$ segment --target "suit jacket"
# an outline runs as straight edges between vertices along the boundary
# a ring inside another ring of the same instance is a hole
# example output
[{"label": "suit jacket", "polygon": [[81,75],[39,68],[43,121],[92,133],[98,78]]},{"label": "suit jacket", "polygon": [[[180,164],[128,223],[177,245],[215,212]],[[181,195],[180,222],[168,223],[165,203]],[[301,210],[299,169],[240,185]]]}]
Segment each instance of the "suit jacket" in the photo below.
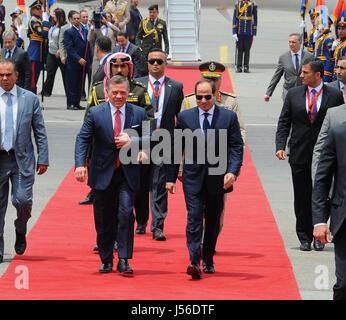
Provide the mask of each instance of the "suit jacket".
[{"label": "suit jacket", "polygon": [[329,208],[327,200],[333,176],[335,173],[335,179],[333,196],[331,200],[330,219],[330,227],[331,233],[335,236],[346,218],[346,203],[345,199],[346,193],[345,183],[346,179],[346,147],[346,123],[341,124],[341,125],[331,128],[328,134],[328,136],[320,157],[320,161],[317,168],[314,187],[312,195],[312,210],[313,224],[323,223],[327,223],[327,220]]},{"label": "suit jacket", "polygon": [[[16,47],[11,58],[14,61],[16,69],[17,70],[19,74],[16,83],[19,87],[29,90],[31,89],[31,80],[32,74],[31,67],[31,63],[29,58],[28,53],[21,48],[20,47]],[[4,48],[2,49],[1,50],[1,56],[5,58],[7,50]]]},{"label": "suit jacket", "polygon": [[327,110],[329,108],[343,104],[343,97],[340,91],[334,88],[323,85],[322,98],[320,109],[312,125],[310,122],[306,108],[306,96],[307,86],[302,86],[296,87],[289,90],[285,99],[283,107],[278,121],[278,125],[276,135],[276,151],[281,150],[285,150],[287,139],[291,131],[291,136],[288,145],[290,150],[289,159],[289,163],[295,165],[302,165],[311,164],[313,149],[315,144]]},{"label": "suit jacket", "polygon": [[[183,99],[184,99],[183,88],[183,84],[167,77],[165,79],[165,91],[163,107],[161,120],[160,127],[169,131],[173,132],[175,125],[175,118],[180,111]],[[148,88],[149,83],[148,82],[148,76],[140,78],[135,79],[135,80],[144,84]]]},{"label": "suit jacket", "polygon": [[300,76],[302,69],[302,65],[311,60],[312,60],[313,56],[312,54],[304,50],[303,49],[302,54],[301,61],[298,72],[296,70],[293,63],[292,58],[291,51],[286,52],[280,56],[277,67],[268,87],[266,93],[267,96],[272,96],[273,93],[282,76],[284,76],[283,92],[282,97],[284,101],[284,99],[288,89],[298,86],[302,85],[302,80],[301,82]]},{"label": "suit jacket", "polygon": [[[96,108],[90,108],[86,119],[84,122],[79,134],[77,136],[75,150],[75,167],[85,166],[86,158],[89,144],[92,140],[94,141],[88,176],[88,184],[91,188],[99,190],[104,190],[109,186],[114,172],[115,166],[119,153],[119,149],[117,149],[114,140],[114,131],[112,123],[112,117],[110,109],[110,104],[107,102],[100,105]],[[126,103],[124,129],[133,129],[137,131],[139,138],[141,135],[142,121],[148,120],[144,109],[128,103]],[[140,183],[140,176],[139,165],[135,164],[122,165],[122,167],[129,187],[134,191],[138,190]],[[132,140],[135,141],[135,136]]]},{"label": "suit jacket", "polygon": [[[124,52],[128,54],[131,56],[134,68],[133,70],[133,74],[132,78],[135,78],[140,77],[141,73],[141,52],[138,46],[134,45],[133,43],[129,42],[129,46],[126,52]],[[121,52],[122,48],[120,45],[117,45],[114,49],[114,53]]]},{"label": "suit jacket", "polygon": [[86,69],[88,69],[91,63],[91,51],[90,46],[88,40],[88,32],[85,28],[81,26],[83,34],[83,39],[80,33],[75,27],[71,26],[71,27],[67,29],[64,33],[64,39],[67,55],[66,66],[70,69],[82,70],[83,67],[77,62],[82,58],[87,61]]},{"label": "suit jacket", "polygon": [[338,80],[331,82],[325,84],[327,85],[335,88],[339,90],[340,90],[340,81]]},{"label": "suit jacket", "polygon": [[[37,164],[49,165],[48,154],[48,141],[41,108],[38,97],[31,92],[17,86],[18,107],[17,116],[16,129],[14,137],[14,147],[16,160],[21,174],[27,177],[35,174],[35,169],[36,171],[34,149],[32,141],[32,131],[35,141],[38,155]],[[0,127],[1,125],[1,118],[0,120]]]},{"label": "suit jacket", "polygon": [[[188,193],[197,194],[201,189],[204,183],[210,193],[213,194],[228,192],[233,190],[232,187],[226,191],[223,189],[224,181],[224,175],[231,172],[237,176],[242,165],[243,153],[243,141],[241,136],[239,123],[235,112],[216,106],[214,112],[211,124],[211,129],[215,129],[215,148],[216,152],[222,147],[227,149],[227,161],[223,173],[218,175],[210,175],[208,172],[209,169],[216,166],[209,163],[206,156],[206,164],[199,164],[197,160],[198,150],[202,147],[197,138],[193,138],[193,154],[189,150],[185,149],[186,143],[186,138],[182,140],[183,145],[182,150],[185,156],[183,168],[183,186],[184,192]],[[201,129],[199,117],[199,108],[193,108],[184,111],[178,114],[176,128],[184,130],[189,129],[193,132]],[[175,182],[177,178],[179,169],[179,164],[170,166],[168,170],[167,182]],[[227,129],[227,145],[220,145],[219,134],[220,129]],[[188,159],[193,164],[187,164]],[[175,144],[177,143],[176,136],[175,138]],[[204,143],[204,134],[202,138]],[[220,156],[216,153],[215,156]]]},{"label": "suit jacket", "polygon": [[314,179],[316,173],[317,167],[319,161],[320,155],[323,149],[323,146],[328,135],[328,132],[330,128],[337,126],[341,124],[346,121],[346,104],[336,107],[328,109],[318,136],[318,138],[313,151],[312,168],[312,178]]}]

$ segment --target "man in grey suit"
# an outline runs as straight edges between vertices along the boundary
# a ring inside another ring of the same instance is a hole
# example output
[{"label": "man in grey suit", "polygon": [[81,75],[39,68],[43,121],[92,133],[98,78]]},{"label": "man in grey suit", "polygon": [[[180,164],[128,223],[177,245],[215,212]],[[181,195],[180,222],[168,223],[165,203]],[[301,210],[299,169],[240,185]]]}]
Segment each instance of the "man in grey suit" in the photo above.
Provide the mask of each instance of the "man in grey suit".
[{"label": "man in grey suit", "polygon": [[[314,147],[312,162],[312,178],[314,182],[314,180],[320,156],[321,153],[330,128],[341,124],[346,121],[346,104],[343,105],[329,109],[328,109],[320,131],[318,137],[317,141]],[[346,57],[341,57],[338,62],[337,67],[337,80],[327,84],[328,86],[333,87],[339,90],[343,93],[346,81]],[[344,98],[345,101],[345,95]]]},{"label": "man in grey suit", "polygon": [[114,53],[121,52],[127,53],[131,56],[134,68],[133,73],[133,78],[136,78],[140,77],[141,73],[140,71],[141,67],[141,52],[139,47],[129,41],[129,37],[128,33],[124,32],[120,32],[117,36],[118,44],[114,49]]},{"label": "man in grey suit", "polygon": [[[316,174],[314,188],[312,195],[312,214],[314,227],[313,236],[324,244],[333,241],[335,256],[335,272],[337,281],[333,288],[333,300],[346,300],[346,218],[346,203],[345,199],[346,191],[345,185],[346,175],[345,166],[346,168],[346,122],[329,130],[328,136],[321,155]],[[332,206],[329,210],[328,197],[332,179],[335,174],[335,181],[333,195],[331,200]],[[330,210],[330,227],[328,227],[327,221]],[[333,236],[333,240],[331,238],[331,233]]]},{"label": "man in grey suit", "polygon": [[284,102],[288,89],[302,85],[300,75],[302,71],[302,65],[303,65],[313,59],[313,55],[310,53],[302,49],[302,39],[300,34],[294,33],[289,35],[289,46],[290,50],[286,52],[279,57],[278,65],[268,87],[264,98],[267,103],[270,99],[274,91],[282,76],[284,76],[284,81],[283,88],[282,99]]},{"label": "man in grey suit", "polygon": [[[3,230],[8,201],[9,185],[10,180],[12,185],[11,195],[12,203],[17,210],[17,218],[14,223],[16,235],[15,249],[16,253],[20,255],[24,253],[26,248],[26,241],[27,221],[31,216],[33,193],[33,185],[35,177],[35,169],[39,175],[45,173],[48,167],[48,144],[45,126],[38,97],[31,92],[21,88],[16,85],[18,74],[15,70],[15,66],[13,61],[9,59],[2,59],[0,62],[0,131],[1,135],[0,146],[0,263],[3,259],[4,247]],[[35,159],[34,148],[31,137],[33,132],[38,154],[37,167],[35,168]]]},{"label": "man in grey suit", "polygon": [[10,58],[14,61],[16,69],[18,73],[18,78],[15,84],[24,89],[30,90],[32,73],[31,69],[31,65],[29,57],[26,51],[21,48],[16,46],[17,37],[13,31],[9,30],[5,32],[3,37],[4,41],[4,47],[1,51],[1,57],[6,58]]}]

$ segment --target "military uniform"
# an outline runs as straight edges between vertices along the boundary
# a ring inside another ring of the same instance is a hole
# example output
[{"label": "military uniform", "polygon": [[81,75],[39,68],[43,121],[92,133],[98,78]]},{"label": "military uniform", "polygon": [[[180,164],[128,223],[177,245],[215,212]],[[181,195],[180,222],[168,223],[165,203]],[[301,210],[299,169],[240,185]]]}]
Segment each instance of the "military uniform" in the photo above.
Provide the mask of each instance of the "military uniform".
[{"label": "military uniform", "polygon": [[[30,43],[27,50],[32,66],[32,72],[31,91],[35,93],[37,92],[37,81],[44,64],[44,52],[46,39],[48,39],[48,33],[50,25],[48,21],[44,21],[39,17],[34,15],[30,18],[28,28],[27,35],[30,40]],[[41,5],[41,1],[35,1],[29,8],[34,9]]]},{"label": "military uniform", "polygon": [[[24,49],[24,40],[20,37],[16,26],[15,26],[13,22],[10,26],[11,29],[14,34],[16,34],[17,39],[16,44],[17,47],[20,47]],[[10,16],[14,21],[17,19],[19,19],[19,15],[22,13],[20,9],[17,9],[17,10],[11,13]]]},{"label": "military uniform", "polygon": [[[244,69],[245,73],[249,71],[249,67],[250,51],[252,43],[253,37],[257,35],[257,5],[254,1],[242,0],[236,2],[234,11],[233,20],[233,34],[236,35],[238,39],[237,44],[238,49],[237,64],[237,71],[241,73],[244,64]],[[244,63],[243,62],[243,55],[244,57]]]},{"label": "military uniform", "polygon": [[[309,32],[308,34],[304,33],[304,37],[305,37],[304,41],[304,45],[307,49],[307,51],[313,54],[315,54],[315,44],[314,33],[317,29],[317,28],[314,24],[313,26]],[[313,19],[316,17],[316,13],[314,9],[310,9],[309,12],[310,18],[313,25],[314,21]]]},{"label": "military uniform", "polygon": [[119,27],[124,33],[126,30],[126,25],[130,20],[130,12],[128,2],[125,0],[119,0],[117,1],[111,0],[106,3],[106,5],[103,11],[108,11],[110,12],[115,16],[119,23]]},{"label": "military uniform", "polygon": [[[346,55],[346,38],[341,38],[343,39],[338,39],[339,43],[335,49],[333,54],[334,62],[334,66],[333,81],[337,80],[337,74],[336,76],[337,69],[337,65],[339,60],[342,56]],[[337,24],[338,27],[346,28],[346,17],[343,16],[338,19]]]},{"label": "military uniform", "polygon": [[316,58],[322,61],[324,65],[324,71],[323,82],[331,82],[332,80],[334,69],[334,58],[332,52],[332,45],[334,41],[332,37],[330,32],[325,32],[324,34],[320,35],[316,42],[316,52],[315,54]]},{"label": "military uniform", "polygon": [[166,54],[170,53],[169,52],[169,42],[166,22],[164,20],[157,18],[154,22],[149,19],[151,18],[147,18],[142,20],[136,38],[135,42],[137,46],[141,48],[142,52],[142,75],[148,75],[148,67],[147,65],[148,55],[151,49],[158,48],[162,49],[162,38],[164,41]]}]

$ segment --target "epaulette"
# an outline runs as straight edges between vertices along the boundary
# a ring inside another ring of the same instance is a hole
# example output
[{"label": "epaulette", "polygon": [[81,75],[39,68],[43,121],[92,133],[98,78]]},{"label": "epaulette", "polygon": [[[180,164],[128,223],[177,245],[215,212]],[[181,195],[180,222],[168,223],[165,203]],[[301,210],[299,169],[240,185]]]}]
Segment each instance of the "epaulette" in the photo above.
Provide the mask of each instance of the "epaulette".
[{"label": "epaulette", "polygon": [[147,89],[146,85],[142,83],[135,80],[133,80],[134,84],[138,85],[146,89]]},{"label": "epaulette", "polygon": [[191,96],[195,95],[195,93],[191,93],[189,94],[188,94],[184,97],[191,97]]},{"label": "epaulette", "polygon": [[232,93],[226,92],[219,90],[220,93],[226,95],[230,96],[234,98],[238,97],[237,96],[236,94]]},{"label": "epaulette", "polygon": [[99,81],[97,82],[96,82],[92,85],[95,86],[96,86],[100,84],[104,84],[104,82],[103,81]]}]

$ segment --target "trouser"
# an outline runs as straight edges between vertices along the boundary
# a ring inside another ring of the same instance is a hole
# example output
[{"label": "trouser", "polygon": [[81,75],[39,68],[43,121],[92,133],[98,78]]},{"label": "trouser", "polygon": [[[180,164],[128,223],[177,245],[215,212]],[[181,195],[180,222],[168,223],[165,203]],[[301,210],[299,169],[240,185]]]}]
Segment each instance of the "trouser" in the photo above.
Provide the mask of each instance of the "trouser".
[{"label": "trouser", "polygon": [[311,243],[313,239],[312,209],[311,205],[312,197],[312,188],[311,167],[311,163],[303,165],[291,165],[292,178],[293,182],[294,196],[294,208],[296,219],[296,232],[299,239],[301,243],[306,242]]},{"label": "trouser", "polygon": [[31,83],[31,91],[36,94],[37,94],[37,84],[40,73],[43,68],[43,62],[32,60],[31,63],[32,74]]},{"label": "trouser", "polygon": [[[198,194],[191,194],[184,191],[187,211],[187,220],[186,233],[187,245],[191,263],[199,264],[201,256],[201,247],[202,235],[203,237],[203,248],[202,257],[204,262],[208,265],[212,265],[220,224],[220,217],[224,204],[224,193],[216,194],[210,194],[205,185],[204,185]],[[204,236],[203,233],[203,217],[205,219]]]},{"label": "trouser", "polygon": [[27,177],[23,176],[20,172],[13,152],[9,156],[5,151],[0,151],[0,255],[3,255],[4,249],[4,239],[3,237],[4,233],[5,215],[7,210],[9,190],[9,181],[11,181],[12,188],[11,191],[11,200],[13,205],[17,211],[17,218],[14,223],[16,232],[25,235],[27,231],[27,222],[31,216],[33,193],[33,186],[35,177],[34,174]]},{"label": "trouser", "polygon": [[346,300],[346,222],[345,220],[340,228],[337,233],[333,238],[334,245],[335,259],[335,272],[337,281],[333,288],[334,293],[333,298],[335,300]]},{"label": "trouser", "polygon": [[[134,231],[134,216],[133,211],[135,192],[130,189],[124,175],[121,165],[114,172],[110,185],[104,190],[93,189],[94,195],[94,218],[97,235],[97,244],[102,263],[111,263],[113,260],[113,249],[115,240],[118,240],[118,259],[131,259],[133,253]],[[116,236],[116,228],[118,228],[118,233]]]},{"label": "trouser", "polygon": [[61,62],[60,58],[56,58],[56,56],[52,54],[48,53],[46,67],[47,65],[47,76],[45,82],[44,81],[44,86],[42,90],[42,93],[50,95],[51,94],[53,89],[56,72],[59,67],[62,75],[63,83],[65,91],[66,91],[65,84],[65,65]]},{"label": "trouser", "polygon": [[138,225],[146,225],[148,221],[149,217],[149,198],[150,176],[150,164],[141,164],[140,167],[140,179],[141,183],[140,190],[136,192],[135,203],[136,220]]},{"label": "trouser", "polygon": [[237,67],[241,68],[242,67],[248,68],[249,66],[250,52],[252,40],[252,36],[250,35],[238,35],[238,43],[237,41],[238,48]]},{"label": "trouser", "polygon": [[80,102],[82,95],[84,85],[83,81],[85,72],[85,68],[72,68],[67,64],[66,63],[65,72],[65,82],[66,88],[67,106],[72,106],[70,105],[79,106]]}]

